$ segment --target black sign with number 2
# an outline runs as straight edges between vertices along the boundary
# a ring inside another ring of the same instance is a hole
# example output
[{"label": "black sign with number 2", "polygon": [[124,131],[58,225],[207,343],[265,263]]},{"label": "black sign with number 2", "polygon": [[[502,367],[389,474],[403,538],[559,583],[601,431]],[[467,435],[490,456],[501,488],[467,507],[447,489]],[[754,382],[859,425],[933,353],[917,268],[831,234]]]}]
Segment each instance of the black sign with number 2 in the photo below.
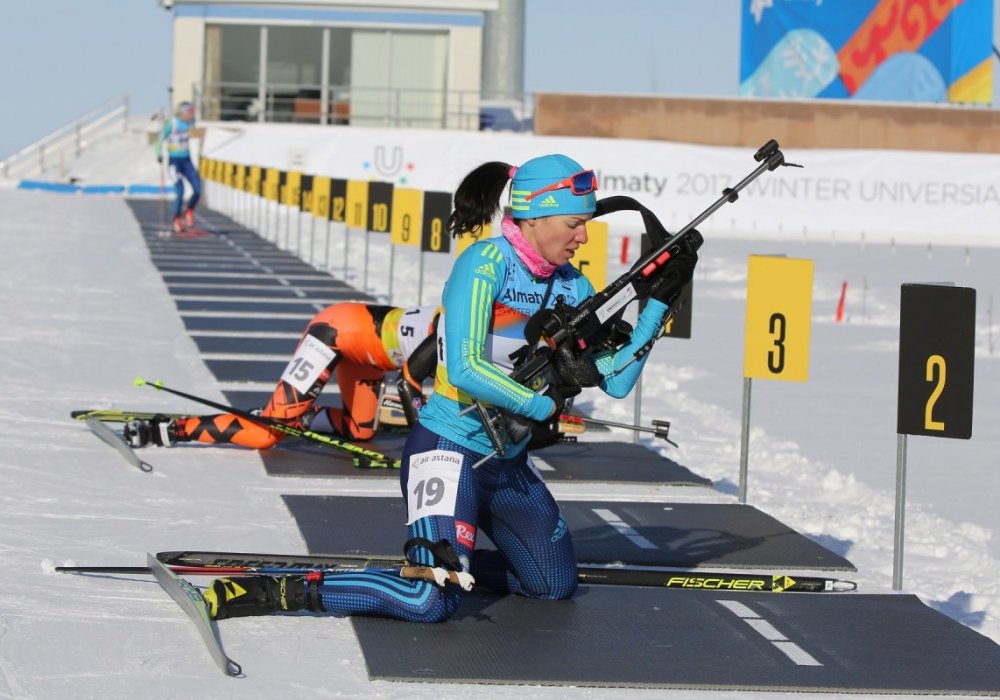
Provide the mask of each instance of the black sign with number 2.
[{"label": "black sign with number 2", "polygon": [[902,434],[969,439],[972,433],[975,339],[975,289],[969,288],[922,284],[902,284],[901,289],[897,433]]}]

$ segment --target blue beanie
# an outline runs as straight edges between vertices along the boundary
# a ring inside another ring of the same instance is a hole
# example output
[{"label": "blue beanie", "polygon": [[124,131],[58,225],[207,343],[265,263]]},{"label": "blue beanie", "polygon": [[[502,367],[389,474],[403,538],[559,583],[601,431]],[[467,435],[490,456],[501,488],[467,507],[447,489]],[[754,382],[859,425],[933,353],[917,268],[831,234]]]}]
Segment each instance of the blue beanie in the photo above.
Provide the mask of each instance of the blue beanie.
[{"label": "blue beanie", "polygon": [[568,187],[546,192],[526,201],[526,197],[532,193],[584,170],[580,164],[565,155],[551,154],[530,159],[519,167],[514,174],[511,189],[511,205],[513,217],[517,219],[538,218],[559,215],[568,215],[594,213],[596,209],[596,195],[592,192],[582,195],[574,195]]}]

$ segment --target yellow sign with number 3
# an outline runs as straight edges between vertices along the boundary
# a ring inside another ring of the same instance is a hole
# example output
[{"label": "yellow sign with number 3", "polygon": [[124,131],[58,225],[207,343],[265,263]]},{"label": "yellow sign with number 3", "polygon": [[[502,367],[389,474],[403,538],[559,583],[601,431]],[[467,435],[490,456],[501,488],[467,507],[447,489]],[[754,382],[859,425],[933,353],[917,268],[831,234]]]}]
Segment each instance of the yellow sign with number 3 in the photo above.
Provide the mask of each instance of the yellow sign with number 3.
[{"label": "yellow sign with number 3", "polygon": [[814,263],[810,260],[771,256],[751,255],[748,264],[744,365],[744,376],[748,378],[776,379],[790,381],[807,381],[808,375],[812,291]]}]

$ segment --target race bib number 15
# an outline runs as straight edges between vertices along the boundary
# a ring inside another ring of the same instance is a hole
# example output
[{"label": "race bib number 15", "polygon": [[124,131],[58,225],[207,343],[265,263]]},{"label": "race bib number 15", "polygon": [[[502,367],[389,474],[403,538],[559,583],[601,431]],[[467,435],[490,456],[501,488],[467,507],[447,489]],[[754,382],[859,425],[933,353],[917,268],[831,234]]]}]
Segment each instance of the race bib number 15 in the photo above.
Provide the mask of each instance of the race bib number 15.
[{"label": "race bib number 15", "polygon": [[408,525],[425,516],[434,515],[454,516],[462,461],[462,454],[445,450],[434,450],[410,456],[407,489],[407,499]]},{"label": "race bib number 15", "polygon": [[282,375],[282,379],[303,394],[308,392],[322,371],[327,367],[334,357],[334,351],[313,336],[307,334],[299,345],[294,356]]}]

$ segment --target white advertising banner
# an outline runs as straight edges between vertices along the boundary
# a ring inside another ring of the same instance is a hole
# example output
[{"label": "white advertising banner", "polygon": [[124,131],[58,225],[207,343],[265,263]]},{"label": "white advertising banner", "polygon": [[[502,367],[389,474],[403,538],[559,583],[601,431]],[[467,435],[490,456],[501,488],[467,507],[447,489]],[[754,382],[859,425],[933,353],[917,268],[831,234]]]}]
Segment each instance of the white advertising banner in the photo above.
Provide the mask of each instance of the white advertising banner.
[{"label": "white advertising banner", "polygon": [[[410,188],[453,192],[464,175],[482,162],[497,160],[517,165],[534,156],[554,152],[564,153],[599,174],[599,195],[628,194],[654,211],[669,230],[687,223],[721,197],[725,187],[733,185],[755,169],[754,149],[704,146],[644,140],[534,136],[521,134],[263,124],[207,128],[204,153],[209,158],[287,170],[293,160],[304,173],[348,179],[379,180]],[[902,243],[975,243],[1000,245],[1000,155],[904,151],[782,149],[787,160],[805,166],[764,173],[741,194],[738,202],[724,206],[698,228],[716,235],[788,238],[892,240]],[[617,213],[611,225],[639,230],[639,218]]]}]

